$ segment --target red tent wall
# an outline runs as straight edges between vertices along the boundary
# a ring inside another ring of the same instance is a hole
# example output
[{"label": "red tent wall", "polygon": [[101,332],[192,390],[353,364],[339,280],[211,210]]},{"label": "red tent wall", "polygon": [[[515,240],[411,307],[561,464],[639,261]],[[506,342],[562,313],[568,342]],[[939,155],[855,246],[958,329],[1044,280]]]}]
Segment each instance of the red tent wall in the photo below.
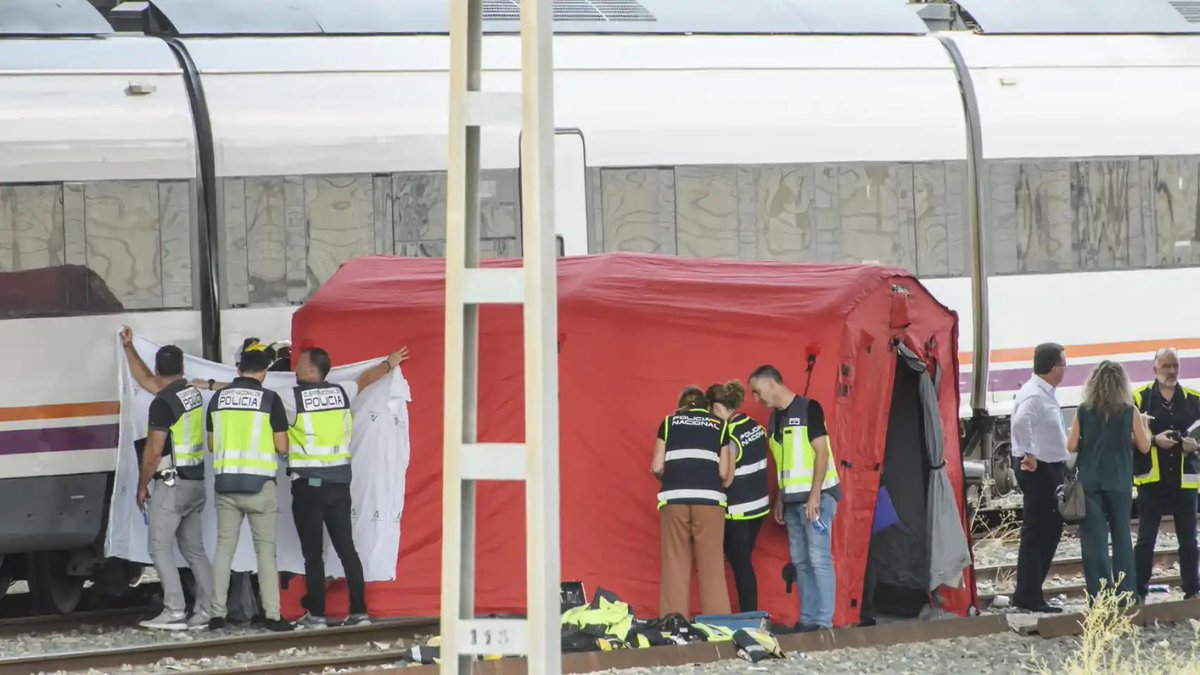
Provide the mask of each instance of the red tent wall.
[{"label": "red tent wall", "polygon": [[[836,457],[852,464],[841,468],[847,491],[834,525],[834,555],[839,581],[837,624],[856,622],[878,475],[873,466],[881,461],[895,360],[889,349],[891,284],[910,287],[910,333],[936,336],[944,370],[942,412],[947,425],[946,456],[957,491],[962,489],[958,450],[954,317],[903,271],[878,267],[826,266],[688,259],[631,253],[563,259],[559,266],[561,533],[563,579],[581,579],[590,591],[601,585],[630,602],[639,617],[657,615],[660,549],[655,480],[649,471],[654,431],[662,416],[672,411],[681,387],[745,378],[760,363],[775,363],[795,390],[803,390],[806,347],[820,349],[809,392],[827,407]],[[362,360],[407,343],[413,356],[403,369],[412,387],[410,462],[396,581],[368,585],[371,612],[383,615],[437,615],[439,606],[444,348],[444,261],[376,257],[347,262],[293,318],[293,343],[301,348],[317,343],[329,350],[336,364]],[[522,613],[525,599],[523,485],[482,483],[478,489],[476,606],[479,613]],[[522,325],[518,308],[485,307],[480,318],[479,441],[520,442],[523,437]],[[778,621],[797,621],[797,596],[784,593],[779,571],[789,558],[783,527],[767,522],[755,553],[761,605]],[[849,396],[837,397],[841,363],[851,364],[854,378]],[[295,580],[286,595],[289,614],[297,614],[303,580]],[[345,604],[344,588],[331,588],[331,612]],[[768,412],[750,402],[746,411],[765,423]],[[964,612],[967,603],[955,595],[951,609]],[[520,261],[489,261],[489,265],[510,266]]]}]

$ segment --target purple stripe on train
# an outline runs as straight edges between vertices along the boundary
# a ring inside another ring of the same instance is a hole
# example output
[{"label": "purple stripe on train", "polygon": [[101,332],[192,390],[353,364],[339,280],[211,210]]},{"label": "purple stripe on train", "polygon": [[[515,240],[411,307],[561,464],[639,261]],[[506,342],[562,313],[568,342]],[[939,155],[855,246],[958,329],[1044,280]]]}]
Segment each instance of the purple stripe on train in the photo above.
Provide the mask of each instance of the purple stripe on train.
[{"label": "purple stripe on train", "polygon": [[0,431],[0,455],[113,448],[118,444],[119,424],[110,424],[69,427],[53,427],[38,429]]},{"label": "purple stripe on train", "polygon": [[[989,373],[990,389],[994,391],[1015,391],[1032,376],[1032,366],[1002,370],[993,370]],[[1154,380],[1153,363],[1152,358],[1141,361],[1121,362],[1135,387]],[[1094,363],[1069,364],[1061,386],[1081,386],[1095,367]],[[1200,375],[1200,357],[1182,357],[1180,361],[1181,375],[1186,378]],[[965,394],[970,391],[973,373],[967,372],[960,375],[960,392]]]}]

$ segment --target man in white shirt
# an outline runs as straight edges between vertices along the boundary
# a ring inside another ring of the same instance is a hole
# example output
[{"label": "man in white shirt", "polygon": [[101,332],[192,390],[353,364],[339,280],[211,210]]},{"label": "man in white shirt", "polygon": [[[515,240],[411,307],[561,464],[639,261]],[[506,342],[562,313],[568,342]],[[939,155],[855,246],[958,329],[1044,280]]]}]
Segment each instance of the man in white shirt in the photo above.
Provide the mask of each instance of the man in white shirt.
[{"label": "man in white shirt", "polygon": [[1055,388],[1062,382],[1066,369],[1065,350],[1060,344],[1044,343],[1035,348],[1032,378],[1022,386],[1016,398],[1011,422],[1012,456],[1018,483],[1023,493],[1023,514],[1018,558],[1016,587],[1012,605],[1029,611],[1059,613],[1061,608],[1047,605],[1042,588],[1061,537],[1063,523],[1058,512],[1055,491],[1064,481],[1068,456],[1067,439],[1060,406],[1055,396]]}]

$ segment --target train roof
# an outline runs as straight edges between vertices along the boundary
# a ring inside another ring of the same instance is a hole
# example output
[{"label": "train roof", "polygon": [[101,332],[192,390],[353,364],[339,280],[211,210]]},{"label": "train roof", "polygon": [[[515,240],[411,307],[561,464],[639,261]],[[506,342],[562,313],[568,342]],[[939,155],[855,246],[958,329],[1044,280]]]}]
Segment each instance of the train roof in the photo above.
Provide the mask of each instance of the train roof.
[{"label": "train roof", "polygon": [[989,35],[1019,35],[1140,34],[1200,34],[1200,2],[1193,0],[1036,0],[954,0],[957,5],[968,13],[977,31]]},{"label": "train roof", "polygon": [[[614,33],[659,34],[711,33],[722,34],[923,34],[928,32],[924,22],[900,0],[856,0],[852,4],[822,0],[638,0],[554,0],[554,30],[559,33]],[[241,0],[151,0],[148,4],[153,18],[164,32],[180,36],[376,34],[446,34],[449,29],[448,4],[443,0],[407,0],[401,4],[387,0],[259,0],[251,4]],[[482,0],[485,33],[514,33],[519,32],[520,0]]]}]

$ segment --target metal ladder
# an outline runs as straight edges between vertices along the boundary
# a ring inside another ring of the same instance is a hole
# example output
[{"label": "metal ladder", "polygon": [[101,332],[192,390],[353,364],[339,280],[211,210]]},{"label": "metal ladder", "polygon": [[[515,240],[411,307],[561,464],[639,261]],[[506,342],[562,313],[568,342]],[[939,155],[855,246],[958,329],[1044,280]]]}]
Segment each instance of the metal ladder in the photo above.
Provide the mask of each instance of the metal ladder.
[{"label": "metal ladder", "polygon": [[[560,595],[556,242],[554,230],[554,138],[552,76],[553,0],[520,0],[521,93],[481,91],[482,31],[482,0],[450,0],[450,86],[447,220],[442,581],[441,592],[441,673],[470,673],[472,656],[485,654],[528,655],[530,673],[555,675],[561,671]],[[475,536],[475,482],[487,480],[525,481],[527,599],[529,620],[474,618]],[[525,444],[477,443],[478,325],[480,304],[520,304],[524,311]],[[480,268],[480,170],[481,126],[520,127],[523,268]]]}]

